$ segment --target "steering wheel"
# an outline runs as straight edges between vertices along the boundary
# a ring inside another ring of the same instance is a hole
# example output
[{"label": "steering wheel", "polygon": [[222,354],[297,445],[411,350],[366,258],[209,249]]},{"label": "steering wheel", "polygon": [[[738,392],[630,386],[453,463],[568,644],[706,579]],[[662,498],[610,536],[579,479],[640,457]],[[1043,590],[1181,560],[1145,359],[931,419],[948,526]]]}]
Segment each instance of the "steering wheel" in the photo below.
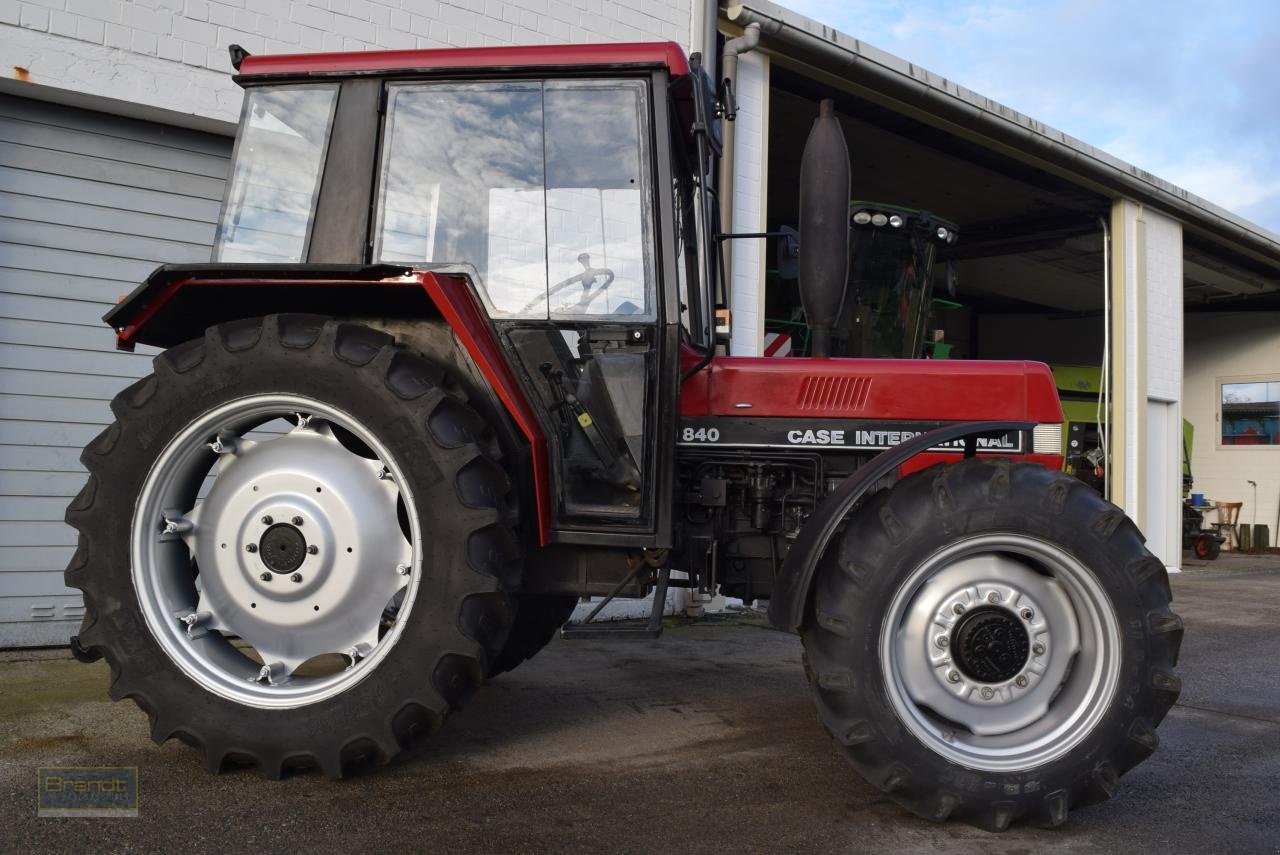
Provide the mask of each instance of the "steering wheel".
[{"label": "steering wheel", "polygon": [[[575,284],[581,283],[582,290],[576,303],[556,308],[556,312],[586,314],[590,303],[597,297],[608,289],[615,279],[615,271],[606,267],[592,267],[590,263],[590,255],[584,252],[577,256],[577,260],[583,267],[583,271],[557,283],[549,288],[545,296],[549,305],[551,297]],[[543,299],[540,295],[525,308],[526,312],[533,310]],[[600,285],[595,285],[597,279],[603,277],[603,281]]]}]

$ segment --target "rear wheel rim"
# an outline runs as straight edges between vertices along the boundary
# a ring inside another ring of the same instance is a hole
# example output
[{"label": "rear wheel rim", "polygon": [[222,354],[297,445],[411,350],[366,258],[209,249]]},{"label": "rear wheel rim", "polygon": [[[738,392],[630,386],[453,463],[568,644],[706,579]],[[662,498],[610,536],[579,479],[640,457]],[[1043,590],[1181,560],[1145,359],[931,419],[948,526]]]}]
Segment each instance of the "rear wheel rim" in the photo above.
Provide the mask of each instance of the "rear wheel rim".
[{"label": "rear wheel rim", "polygon": [[[131,541],[133,581],[144,618],[166,654],[200,687],[234,702],[258,708],[292,708],[322,701],[352,689],[379,666],[401,635],[419,589],[421,540],[412,492],[392,455],[360,420],[333,405],[298,395],[270,394],[239,398],[200,415],[170,441],[148,470],[135,508]],[[253,432],[265,426],[288,428],[273,436]]]},{"label": "rear wheel rim", "polygon": [[[1120,671],[1120,629],[1111,601],[1095,576],[1075,557],[1046,541],[1016,533],[993,533],[957,542],[927,558],[899,587],[887,611],[881,632],[880,661],[889,700],[902,723],[930,750],[961,766],[988,771],[1022,771],[1049,763],[1068,753],[1095,729],[1115,695]],[[981,609],[986,625],[975,630],[971,618]]]}]

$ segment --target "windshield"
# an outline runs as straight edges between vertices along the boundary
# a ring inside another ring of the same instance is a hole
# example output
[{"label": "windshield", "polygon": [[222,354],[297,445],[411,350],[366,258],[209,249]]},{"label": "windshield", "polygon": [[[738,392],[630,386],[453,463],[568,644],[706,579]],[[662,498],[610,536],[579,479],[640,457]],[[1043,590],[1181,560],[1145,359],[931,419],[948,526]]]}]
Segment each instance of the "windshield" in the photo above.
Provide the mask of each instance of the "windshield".
[{"label": "windshield", "polygon": [[246,96],[229,188],[216,235],[212,260],[216,262],[257,262],[300,263],[305,255],[338,90],[336,85],[252,89]]},{"label": "windshield", "polygon": [[456,263],[474,266],[489,309],[496,317],[570,319],[626,316],[637,320],[654,318],[654,273],[646,89],[642,81],[593,80],[585,81],[524,81],[393,85],[390,89],[377,207],[375,257],[378,261]]},{"label": "windshield", "polygon": [[891,358],[916,358],[920,356],[931,293],[931,280],[935,246],[914,229],[897,232],[853,228],[851,232],[850,284],[837,337],[843,331],[848,337],[846,351],[849,356]]}]

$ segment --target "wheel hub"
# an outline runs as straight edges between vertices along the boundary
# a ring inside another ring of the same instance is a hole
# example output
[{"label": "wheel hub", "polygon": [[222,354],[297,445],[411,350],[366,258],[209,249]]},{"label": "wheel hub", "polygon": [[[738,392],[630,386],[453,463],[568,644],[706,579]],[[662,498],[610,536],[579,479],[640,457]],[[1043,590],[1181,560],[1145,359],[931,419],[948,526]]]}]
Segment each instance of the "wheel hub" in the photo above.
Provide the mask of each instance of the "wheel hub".
[{"label": "wheel hub", "polygon": [[995,552],[965,557],[937,570],[906,606],[896,640],[899,677],[913,700],[976,734],[995,735],[1023,728],[1043,715],[1079,646],[1079,631],[1071,604],[1060,584],[1019,561]]},{"label": "wheel hub", "polygon": [[301,566],[307,554],[307,542],[299,529],[287,523],[278,523],[271,526],[263,535],[258,545],[260,555],[264,563],[271,572],[282,575],[291,574]]},{"label": "wheel hub", "polygon": [[[277,395],[238,400],[199,418],[167,445],[148,476],[134,521],[134,578],[149,619],[173,659],[204,687],[224,697],[258,707],[291,707],[328,697],[359,681],[382,657],[403,624],[392,616],[414,600],[416,551],[400,523],[401,509],[410,503],[400,473],[369,431],[349,416],[317,402]],[[287,419],[297,421],[293,430],[255,429]],[[334,653],[348,660],[346,670],[332,671]],[[325,661],[294,676],[305,663]],[[345,445],[334,428],[351,435]],[[219,456],[211,472],[209,451]],[[354,450],[350,437],[365,446]]]},{"label": "wheel hub", "polygon": [[1030,648],[1029,636],[1018,616],[1004,608],[991,606],[979,608],[967,613],[957,624],[952,633],[950,644],[957,668],[965,675],[979,682],[995,684],[1014,679],[1026,665]]},{"label": "wheel hub", "polygon": [[1104,592],[1088,569],[1058,545],[1019,533],[996,532],[956,541],[923,561],[901,585],[885,613],[880,652],[887,693],[896,713],[911,732],[937,753],[970,768],[992,770],[1030,769],[1068,751],[1098,721],[1119,679],[1119,629]]}]

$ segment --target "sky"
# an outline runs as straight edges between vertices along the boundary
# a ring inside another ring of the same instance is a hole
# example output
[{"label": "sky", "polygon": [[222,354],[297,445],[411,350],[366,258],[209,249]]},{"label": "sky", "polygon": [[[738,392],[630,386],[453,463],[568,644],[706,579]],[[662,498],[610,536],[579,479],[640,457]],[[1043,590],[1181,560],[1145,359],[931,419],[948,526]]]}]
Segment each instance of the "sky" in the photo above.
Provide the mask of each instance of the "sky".
[{"label": "sky", "polygon": [[886,0],[781,0],[782,5],[941,75],[1195,193],[1275,233],[1280,233],[1280,74],[1273,62],[1280,39],[1280,3],[1275,0],[1217,0],[1149,2],[1138,0],[1043,0],[1039,2],[930,0],[902,3]]}]

